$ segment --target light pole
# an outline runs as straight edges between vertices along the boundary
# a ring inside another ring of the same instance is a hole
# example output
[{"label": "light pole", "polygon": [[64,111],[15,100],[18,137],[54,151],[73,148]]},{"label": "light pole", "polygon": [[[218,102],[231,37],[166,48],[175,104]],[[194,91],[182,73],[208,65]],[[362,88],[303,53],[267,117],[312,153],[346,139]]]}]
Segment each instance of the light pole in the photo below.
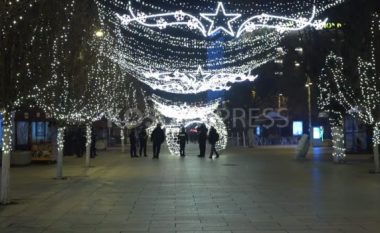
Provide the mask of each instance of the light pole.
[{"label": "light pole", "polygon": [[305,87],[307,87],[308,93],[308,107],[309,123],[309,129],[310,145],[312,146],[313,133],[312,128],[312,119],[311,102],[311,88],[313,84],[311,81],[310,77],[308,75],[307,79],[307,83],[306,81]]},{"label": "light pole", "polygon": [[283,95],[281,92],[278,96],[278,108],[279,110],[282,106],[282,101]]}]

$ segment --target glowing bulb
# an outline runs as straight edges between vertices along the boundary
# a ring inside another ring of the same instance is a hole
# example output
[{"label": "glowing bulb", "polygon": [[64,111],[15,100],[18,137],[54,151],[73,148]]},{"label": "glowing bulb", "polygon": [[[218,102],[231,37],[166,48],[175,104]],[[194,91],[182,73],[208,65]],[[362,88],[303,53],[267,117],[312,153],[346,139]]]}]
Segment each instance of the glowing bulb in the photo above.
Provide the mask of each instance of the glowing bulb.
[{"label": "glowing bulb", "polygon": [[104,37],[104,32],[102,30],[98,30],[98,32],[97,30],[95,34],[96,36],[96,37],[100,38]]}]

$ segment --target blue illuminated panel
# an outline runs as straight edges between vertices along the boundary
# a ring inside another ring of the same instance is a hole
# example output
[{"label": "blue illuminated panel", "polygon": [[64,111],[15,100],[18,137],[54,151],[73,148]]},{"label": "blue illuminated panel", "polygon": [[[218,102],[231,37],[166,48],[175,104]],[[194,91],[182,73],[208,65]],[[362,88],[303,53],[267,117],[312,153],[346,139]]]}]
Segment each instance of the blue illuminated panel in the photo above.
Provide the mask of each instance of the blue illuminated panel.
[{"label": "blue illuminated panel", "polygon": [[294,121],[293,124],[293,136],[299,136],[303,135],[303,122],[301,121]]}]

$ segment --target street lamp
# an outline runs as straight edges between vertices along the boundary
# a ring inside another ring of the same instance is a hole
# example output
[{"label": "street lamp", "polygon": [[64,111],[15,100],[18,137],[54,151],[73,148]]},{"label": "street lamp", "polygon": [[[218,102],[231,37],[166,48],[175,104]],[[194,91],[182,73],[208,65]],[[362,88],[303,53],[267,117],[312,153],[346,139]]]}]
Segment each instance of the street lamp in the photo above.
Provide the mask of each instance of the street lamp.
[{"label": "street lamp", "polygon": [[99,38],[105,37],[104,36],[104,32],[102,30],[98,30],[95,32],[95,36]]},{"label": "street lamp", "polygon": [[279,110],[282,106],[282,101],[283,95],[281,92],[278,96],[278,108]]},{"label": "street lamp", "polygon": [[309,131],[310,141],[310,145],[312,145],[312,139],[313,134],[312,127],[312,120],[311,103],[311,88],[313,84],[311,81],[310,77],[307,77],[307,83],[306,81],[305,87],[307,87],[308,93],[308,106],[309,122]]}]

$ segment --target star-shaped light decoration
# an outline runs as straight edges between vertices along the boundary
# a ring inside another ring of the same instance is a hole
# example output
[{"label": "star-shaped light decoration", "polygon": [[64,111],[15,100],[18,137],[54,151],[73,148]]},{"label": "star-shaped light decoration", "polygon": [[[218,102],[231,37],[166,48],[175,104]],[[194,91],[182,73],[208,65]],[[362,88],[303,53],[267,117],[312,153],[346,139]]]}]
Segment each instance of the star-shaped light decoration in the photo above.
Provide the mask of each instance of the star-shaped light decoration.
[{"label": "star-shaped light decoration", "polygon": [[[222,30],[232,36],[235,36],[235,33],[232,27],[231,23],[235,21],[242,16],[240,15],[242,14],[231,14],[233,13],[228,14],[226,13],[225,8],[222,2],[219,2],[218,5],[217,9],[215,13],[201,13],[200,16],[210,22],[211,22],[211,24],[208,32],[208,36],[210,36],[216,32]],[[222,23],[220,22],[221,16],[223,16],[224,22]],[[226,18],[231,18],[227,21],[226,23]]]},{"label": "star-shaped light decoration", "polygon": [[189,75],[193,80],[195,82],[201,82],[205,79],[209,77],[211,74],[212,73],[208,73],[204,72],[201,66],[199,66],[196,73],[194,74],[189,74]]}]

